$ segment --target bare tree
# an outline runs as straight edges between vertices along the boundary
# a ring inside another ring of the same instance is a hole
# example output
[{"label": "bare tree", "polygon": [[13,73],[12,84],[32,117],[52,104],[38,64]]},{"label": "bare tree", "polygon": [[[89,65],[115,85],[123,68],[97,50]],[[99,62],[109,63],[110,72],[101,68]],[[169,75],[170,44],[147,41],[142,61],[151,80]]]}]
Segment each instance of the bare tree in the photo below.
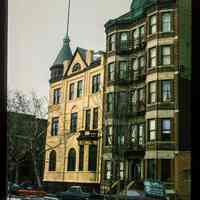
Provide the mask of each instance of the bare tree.
[{"label": "bare tree", "polygon": [[[8,109],[8,125],[7,123],[8,131],[8,166],[11,171],[14,167],[16,173],[15,178],[15,182],[18,182],[19,174],[19,168],[24,161],[30,156],[33,163],[34,174],[36,178],[38,186],[41,187],[41,182],[40,177],[38,171],[38,163],[39,159],[42,155],[43,152],[41,148],[41,142],[45,142],[46,129],[42,128],[42,119],[45,119],[47,115],[47,99],[44,97],[38,97],[35,92],[32,92],[30,96],[28,96],[19,91],[13,91],[15,92],[10,91],[8,94],[7,111]],[[40,154],[39,156],[38,151]]]}]

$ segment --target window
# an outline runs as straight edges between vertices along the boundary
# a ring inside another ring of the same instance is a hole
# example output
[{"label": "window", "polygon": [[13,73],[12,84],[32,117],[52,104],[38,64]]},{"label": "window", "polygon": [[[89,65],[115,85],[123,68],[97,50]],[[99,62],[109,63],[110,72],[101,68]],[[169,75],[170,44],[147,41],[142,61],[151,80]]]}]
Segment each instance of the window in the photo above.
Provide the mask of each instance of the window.
[{"label": "window", "polygon": [[69,100],[75,99],[74,98],[74,89],[75,85],[76,84],[72,83],[71,82],[70,87]]},{"label": "window", "polygon": [[150,22],[149,33],[152,34],[156,33],[157,29],[157,19],[156,15],[154,15],[150,17]]},{"label": "window", "polygon": [[100,74],[98,74],[92,77],[92,93],[95,93],[99,91],[100,89]]},{"label": "window", "polygon": [[124,166],[124,162],[120,162],[120,170],[119,168],[120,172],[120,180],[124,180],[124,170],[125,172]]},{"label": "window", "polygon": [[154,47],[150,49],[149,52],[149,67],[152,68],[150,67],[155,67],[157,62],[156,59],[157,61],[157,54],[156,56],[157,51],[156,53],[156,48]]},{"label": "window", "polygon": [[139,127],[139,143],[140,145],[144,144],[144,124],[140,124]]},{"label": "window", "polygon": [[81,81],[78,81],[77,90],[77,97],[83,96],[83,80],[79,80]]},{"label": "window", "polygon": [[149,134],[148,137],[150,141],[155,140],[156,140],[156,123],[155,119],[151,119],[153,120],[149,120],[149,132],[148,130]]},{"label": "window", "polygon": [[162,119],[162,126],[161,130],[162,134],[162,140],[165,141],[170,141],[171,137],[171,120],[169,119]]},{"label": "window", "polygon": [[90,128],[90,124],[91,114],[91,110],[89,109],[90,110],[86,110],[86,118],[85,125],[85,129],[89,130]]},{"label": "window", "polygon": [[134,48],[137,48],[139,45],[139,29],[135,29],[133,32],[133,36]]},{"label": "window", "polygon": [[131,142],[133,143],[137,143],[137,125],[132,125],[131,128]]},{"label": "window", "polygon": [[122,113],[127,112],[127,92],[125,91],[120,91],[122,92],[118,92],[118,112],[122,114]]},{"label": "window", "polygon": [[97,161],[97,145],[91,144],[89,146],[89,154],[88,167],[88,171],[96,171]]},{"label": "window", "polygon": [[110,160],[106,160],[105,163],[105,178],[106,180],[110,180],[112,177],[112,164]]},{"label": "window", "polygon": [[118,131],[118,138],[117,136],[118,140],[118,145],[123,145],[125,141],[124,132],[124,128],[123,127],[119,127],[117,131]]},{"label": "window", "polygon": [[79,145],[79,171],[83,171],[84,155],[84,145]]},{"label": "window", "polygon": [[113,110],[113,93],[108,93],[107,96],[107,112],[112,112]]},{"label": "window", "polygon": [[109,39],[109,51],[115,51],[115,46],[116,34],[115,36],[114,34],[110,36]]},{"label": "window", "polygon": [[71,132],[76,132],[77,128],[77,112],[73,113],[71,113]]},{"label": "window", "polygon": [[130,92],[130,109],[132,112],[136,112],[137,110],[136,111],[137,107],[137,96],[138,98],[137,90],[134,90]]},{"label": "window", "polygon": [[138,70],[138,60],[135,58],[134,60],[133,58],[132,67],[134,71]]},{"label": "window", "polygon": [[139,57],[139,65],[140,69],[145,67],[145,61],[144,56],[140,56],[142,57]]},{"label": "window", "polygon": [[156,168],[154,167],[156,167],[155,162],[155,160],[153,159],[148,159],[147,162],[147,178],[150,179],[155,179],[155,172]]},{"label": "window", "polygon": [[75,171],[76,169],[76,152],[74,148],[73,148],[69,150],[68,157],[68,171]]},{"label": "window", "polygon": [[169,159],[162,159],[161,162],[161,181],[166,182],[170,182],[171,174],[171,160]]},{"label": "window", "polygon": [[51,135],[53,136],[57,136],[58,135],[59,127],[59,119],[60,118],[56,117],[52,119],[52,124]]},{"label": "window", "polygon": [[120,47],[123,49],[127,49],[128,47],[128,33],[121,33],[120,38]]},{"label": "window", "polygon": [[80,64],[78,63],[77,63],[73,66],[72,71],[73,72],[75,72],[80,70],[81,68]]},{"label": "window", "polygon": [[49,159],[49,171],[56,171],[56,152],[57,151],[53,150],[50,152]]},{"label": "window", "polygon": [[170,101],[172,96],[171,91],[171,80],[163,80],[162,82],[161,80],[162,90],[162,100],[163,102]]},{"label": "window", "polygon": [[59,104],[60,102],[60,94],[61,96],[60,90],[61,92],[60,88],[56,88],[58,89],[54,89],[53,96],[53,104]]},{"label": "window", "polygon": [[156,102],[156,82],[150,82],[149,87],[149,103],[151,104]]},{"label": "window", "polygon": [[98,127],[98,108],[94,108],[93,113],[93,129],[97,129]]},{"label": "window", "polygon": [[128,80],[128,63],[125,61],[121,61],[119,64],[119,79],[122,80]]},{"label": "window", "polygon": [[162,32],[170,32],[171,30],[171,14],[169,13],[164,13],[162,16]]},{"label": "window", "polygon": [[113,132],[112,126],[107,126],[106,128],[106,132],[105,145],[107,146],[112,145],[112,130]]},{"label": "window", "polygon": [[115,79],[115,67],[114,63],[110,63],[108,66],[108,81],[114,81]]},{"label": "window", "polygon": [[170,65],[171,63],[171,53],[170,48],[171,50],[170,46],[162,46],[161,50],[162,48],[162,62],[161,60],[162,64],[163,65]]},{"label": "window", "polygon": [[137,99],[139,99],[139,103],[143,105],[145,102],[145,97],[144,88],[140,88],[138,91],[139,98]]},{"label": "window", "polygon": [[143,41],[145,36],[144,27],[145,26],[141,26],[139,29],[139,32],[141,41]]}]

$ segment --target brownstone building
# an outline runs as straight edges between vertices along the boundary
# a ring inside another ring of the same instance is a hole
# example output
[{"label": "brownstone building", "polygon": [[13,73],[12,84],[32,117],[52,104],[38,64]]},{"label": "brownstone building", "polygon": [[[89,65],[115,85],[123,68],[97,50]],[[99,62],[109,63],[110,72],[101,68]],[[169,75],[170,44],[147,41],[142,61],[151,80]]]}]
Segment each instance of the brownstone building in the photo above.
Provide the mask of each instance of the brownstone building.
[{"label": "brownstone building", "polygon": [[170,0],[161,1],[151,0],[133,0],[131,6],[130,11],[115,19],[108,21],[105,25],[107,43],[106,50],[107,60],[105,72],[105,81],[104,102],[105,100],[104,125],[103,157],[102,188],[103,191],[117,192],[133,188],[147,179],[154,180],[161,180],[165,185],[167,195],[172,197],[177,194],[182,199],[190,199],[190,133],[189,90],[191,67],[191,5],[190,1]]}]

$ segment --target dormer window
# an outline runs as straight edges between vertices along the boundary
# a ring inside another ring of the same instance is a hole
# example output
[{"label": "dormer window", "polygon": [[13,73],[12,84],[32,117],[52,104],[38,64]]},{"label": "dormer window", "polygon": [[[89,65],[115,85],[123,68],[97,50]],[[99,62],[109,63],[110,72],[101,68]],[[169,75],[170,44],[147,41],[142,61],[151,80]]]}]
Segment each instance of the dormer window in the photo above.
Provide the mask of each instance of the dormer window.
[{"label": "dormer window", "polygon": [[81,68],[80,64],[78,63],[77,63],[73,66],[72,71],[73,72],[75,72],[80,70]]}]

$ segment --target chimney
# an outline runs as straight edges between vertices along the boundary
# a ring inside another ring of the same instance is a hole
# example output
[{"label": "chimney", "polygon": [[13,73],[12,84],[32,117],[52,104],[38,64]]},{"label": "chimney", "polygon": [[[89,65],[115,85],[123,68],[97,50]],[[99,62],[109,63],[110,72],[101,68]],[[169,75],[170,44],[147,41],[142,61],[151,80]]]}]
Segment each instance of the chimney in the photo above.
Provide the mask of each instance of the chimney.
[{"label": "chimney", "polygon": [[89,66],[93,61],[94,50],[93,52],[93,50],[87,50],[86,57],[86,61]]}]

